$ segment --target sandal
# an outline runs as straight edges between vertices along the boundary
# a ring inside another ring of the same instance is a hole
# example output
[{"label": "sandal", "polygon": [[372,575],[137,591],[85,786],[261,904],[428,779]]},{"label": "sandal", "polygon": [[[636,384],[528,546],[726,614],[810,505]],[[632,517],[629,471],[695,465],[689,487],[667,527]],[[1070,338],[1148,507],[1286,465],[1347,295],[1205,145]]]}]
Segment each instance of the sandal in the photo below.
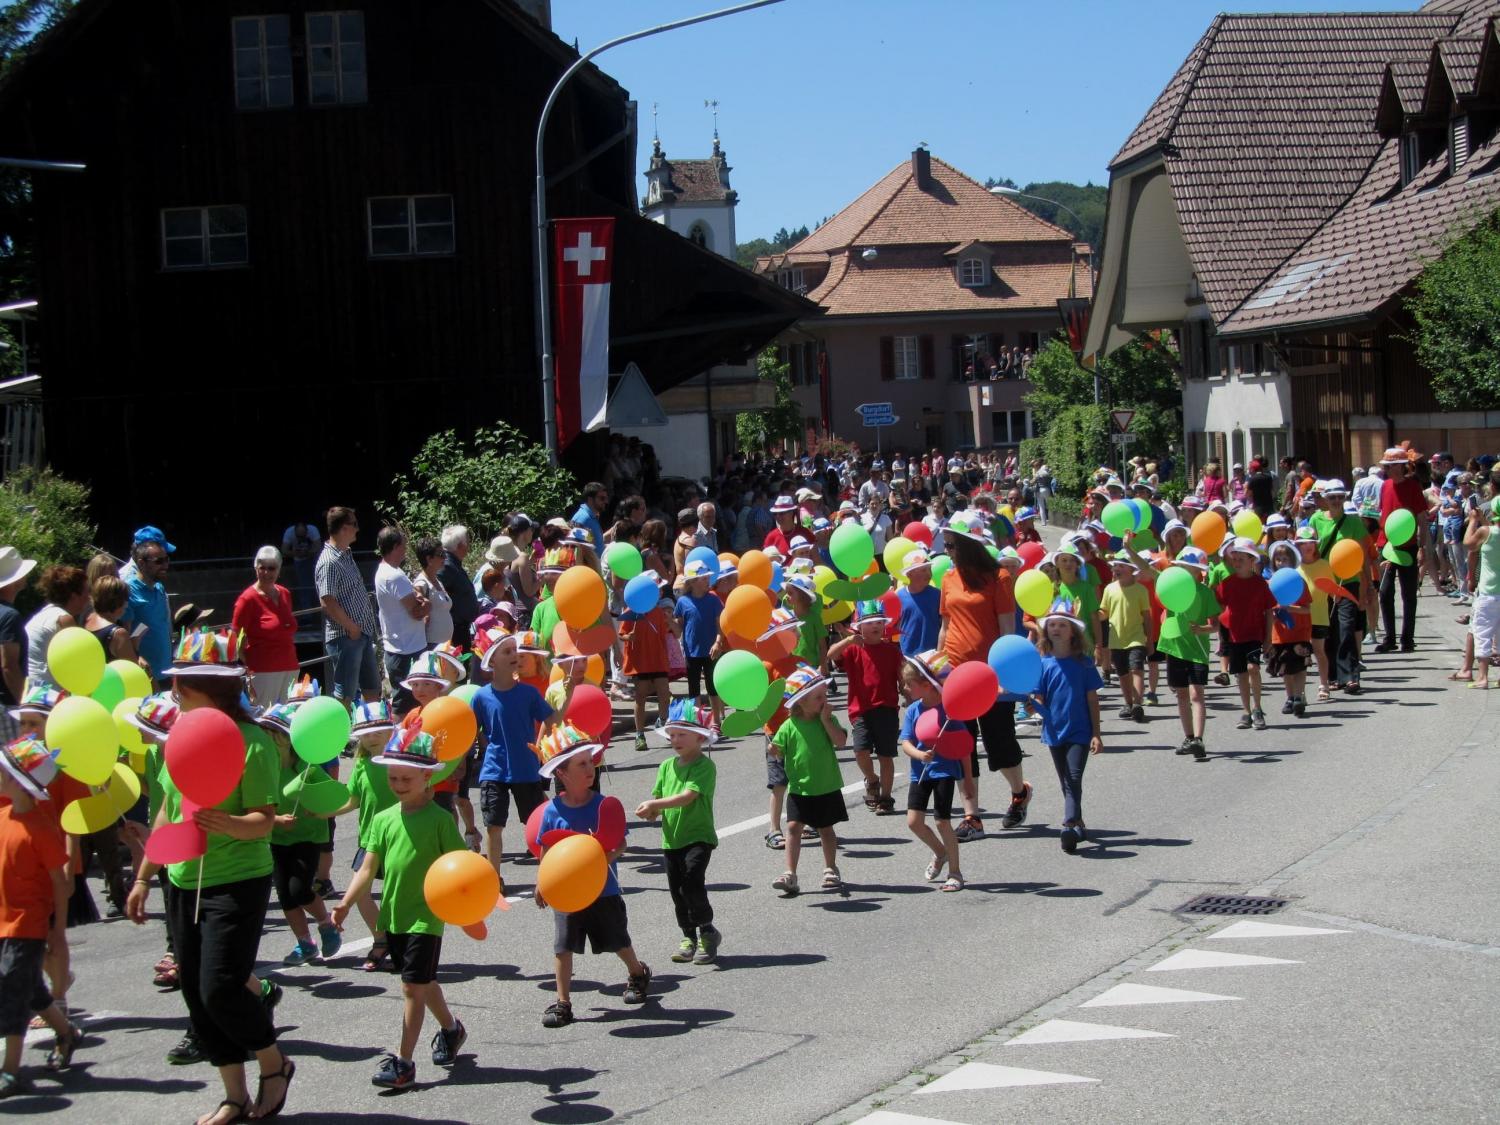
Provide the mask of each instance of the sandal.
[{"label": "sandal", "polygon": [[879,799],[876,811],[877,815],[882,816],[894,815],[895,809],[895,803],[893,797],[886,796]]},{"label": "sandal", "polygon": [[153,985],[168,990],[174,990],[180,988],[180,983],[179,969],[174,959],[163,967],[158,968],[153,977]]},{"label": "sandal", "polygon": [[880,796],[880,789],[879,782],[873,778],[865,779],[864,786],[865,790],[864,799],[865,806],[872,811],[877,808]]},{"label": "sandal", "polygon": [[946,864],[946,856],[936,857],[927,865],[925,872],[925,878],[928,883],[937,882]]},{"label": "sandal", "polygon": [[821,882],[821,889],[826,890],[837,890],[842,889],[843,885],[840,873],[836,867],[829,867],[824,869]]},{"label": "sandal", "polygon": [[804,826],[801,834],[801,838],[806,841],[814,841],[820,839],[818,830],[809,826]]},{"label": "sandal", "polygon": [[47,1071],[55,1072],[67,1070],[71,1064],[71,1058],[78,1045],[83,1033],[78,1025],[69,1023],[68,1034],[57,1038],[54,1045],[47,1053],[44,1065]]},{"label": "sandal", "polygon": [[385,939],[373,941],[369,952],[361,967],[364,972],[376,972],[381,970],[389,956],[389,947]]},{"label": "sandal", "polygon": [[944,882],[941,888],[942,892],[948,893],[960,891],[964,888],[964,878],[960,875],[950,875],[948,879]]},{"label": "sandal", "polygon": [[213,1116],[217,1116],[219,1110],[227,1107],[235,1111],[235,1115],[229,1119],[230,1123],[247,1121],[251,1120],[248,1102],[238,1102],[225,1098],[215,1108]]},{"label": "sandal", "polygon": [[781,832],[772,830],[766,833],[764,837],[766,847],[775,850],[783,850],[785,847],[785,838]]},{"label": "sandal", "polygon": [[1320,687],[1316,697],[1318,701],[1323,702],[1329,701],[1332,697],[1328,688]]},{"label": "sandal", "polygon": [[1466,673],[1459,671],[1455,671],[1447,677],[1450,681],[1461,682],[1472,682],[1472,672]]},{"label": "sandal", "polygon": [[283,1065],[274,1075],[261,1075],[258,1081],[256,1104],[259,1105],[266,1081],[284,1080],[282,1096],[274,1107],[255,1116],[255,1120],[262,1120],[279,1116],[288,1098],[291,1082],[296,1072],[296,1063],[283,1055]]}]

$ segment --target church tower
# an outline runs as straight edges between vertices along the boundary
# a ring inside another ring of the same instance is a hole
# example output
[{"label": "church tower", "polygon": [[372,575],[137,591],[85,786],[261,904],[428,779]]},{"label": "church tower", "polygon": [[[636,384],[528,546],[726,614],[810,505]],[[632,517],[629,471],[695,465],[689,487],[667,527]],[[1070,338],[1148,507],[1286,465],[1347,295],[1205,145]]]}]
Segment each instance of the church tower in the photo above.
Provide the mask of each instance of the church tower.
[{"label": "church tower", "polygon": [[654,135],[652,156],[644,176],[647,182],[642,214],[715,253],[734,261],[736,253],[735,214],[737,195],[730,185],[729,176],[731,169],[721,145],[717,127],[717,102],[707,102],[713,108],[715,120],[711,156],[703,158],[668,160],[658,132]]}]

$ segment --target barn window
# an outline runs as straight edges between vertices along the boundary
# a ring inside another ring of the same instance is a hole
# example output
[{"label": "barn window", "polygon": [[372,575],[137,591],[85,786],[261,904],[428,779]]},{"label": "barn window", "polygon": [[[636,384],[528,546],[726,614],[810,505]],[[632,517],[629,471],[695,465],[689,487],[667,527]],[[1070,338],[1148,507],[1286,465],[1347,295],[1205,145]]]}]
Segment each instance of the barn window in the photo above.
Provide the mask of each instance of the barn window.
[{"label": "barn window", "polygon": [[420,195],[416,196],[373,197],[368,200],[369,253],[373,257],[398,257],[450,255],[454,252],[455,238],[453,199],[452,195]]},{"label": "barn window", "polygon": [[367,101],[367,82],[364,19],[361,11],[311,12],[306,17],[309,102],[314,105],[361,104]]},{"label": "barn window", "polygon": [[236,108],[241,110],[291,107],[293,103],[289,17],[284,14],[236,18],[232,20],[232,36]]},{"label": "barn window", "polygon": [[246,210],[242,205],[162,209],[161,215],[162,265],[167,270],[216,268],[242,266],[248,264],[248,234]]}]

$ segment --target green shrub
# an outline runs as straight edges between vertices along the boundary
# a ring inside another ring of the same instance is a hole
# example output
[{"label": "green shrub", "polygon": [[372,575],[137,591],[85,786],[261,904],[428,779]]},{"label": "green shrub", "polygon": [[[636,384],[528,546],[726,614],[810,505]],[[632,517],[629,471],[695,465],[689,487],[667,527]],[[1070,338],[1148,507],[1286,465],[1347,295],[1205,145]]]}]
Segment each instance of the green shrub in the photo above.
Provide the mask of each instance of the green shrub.
[{"label": "green shrub", "polygon": [[[22,468],[8,477],[0,486],[0,544],[16,547],[23,557],[38,561],[36,573],[53,564],[84,566],[97,549],[93,545],[97,529],[89,515],[89,488],[85,485],[62,477],[49,470]],[[41,604],[41,598],[34,586],[28,586],[17,599],[17,606],[24,615]]]},{"label": "green shrub", "polygon": [[1054,495],[1065,497],[1081,497],[1093,473],[1100,465],[1109,463],[1110,448],[1108,411],[1105,406],[1088,404],[1063,407],[1050,421],[1042,441],[1046,460],[1054,479]]}]

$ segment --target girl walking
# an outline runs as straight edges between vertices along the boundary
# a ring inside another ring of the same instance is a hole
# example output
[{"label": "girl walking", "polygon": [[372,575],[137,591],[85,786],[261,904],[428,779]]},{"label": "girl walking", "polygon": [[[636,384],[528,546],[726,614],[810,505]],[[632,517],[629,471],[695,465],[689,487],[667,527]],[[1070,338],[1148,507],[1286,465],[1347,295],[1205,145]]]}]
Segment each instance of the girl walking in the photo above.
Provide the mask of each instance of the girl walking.
[{"label": "girl walking", "polygon": [[1098,693],[1103,682],[1089,656],[1085,640],[1087,627],[1076,601],[1060,596],[1042,621],[1042,635],[1038,645],[1044,659],[1040,686],[1035,695],[1042,715],[1042,741],[1051,753],[1064,798],[1064,816],[1060,842],[1063,852],[1073,854],[1086,835],[1082,809],[1082,781],[1087,759],[1103,750]]}]

